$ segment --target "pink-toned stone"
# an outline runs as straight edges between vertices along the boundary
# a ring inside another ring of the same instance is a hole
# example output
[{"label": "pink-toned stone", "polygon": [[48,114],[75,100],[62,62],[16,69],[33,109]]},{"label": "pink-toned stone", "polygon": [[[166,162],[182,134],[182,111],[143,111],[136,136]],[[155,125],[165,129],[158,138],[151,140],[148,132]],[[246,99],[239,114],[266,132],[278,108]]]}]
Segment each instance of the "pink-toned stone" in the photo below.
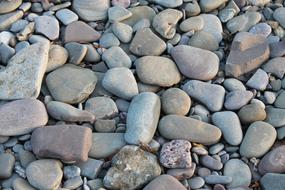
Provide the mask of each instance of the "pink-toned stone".
[{"label": "pink-toned stone", "polygon": [[111,2],[113,6],[118,5],[126,8],[129,7],[130,3],[130,0],[112,0],[112,2]]},{"label": "pink-toned stone", "polygon": [[66,26],[64,33],[64,41],[65,43],[70,42],[82,42],[80,43],[89,42],[93,42],[97,40],[101,37],[101,34],[92,28],[92,27],[85,23],[81,21],[76,21]]},{"label": "pink-toned stone", "polygon": [[173,177],[169,175],[160,175],[148,184],[143,190],[164,190],[168,189],[175,190],[186,190],[186,189],[178,180]]},{"label": "pink-toned stone", "polygon": [[36,155],[40,157],[51,158],[55,158],[60,159],[64,161],[86,161],[88,158],[88,153],[91,147],[92,143],[92,132],[90,128],[81,126],[73,125],[56,125],[50,126],[43,127],[33,132],[31,138],[31,142],[33,150]]},{"label": "pink-toned stone", "polygon": [[191,143],[189,141],[185,140],[173,140],[169,142],[164,144],[162,147],[160,154],[160,163],[167,168],[190,168],[192,163],[191,155],[190,151],[191,147]]}]

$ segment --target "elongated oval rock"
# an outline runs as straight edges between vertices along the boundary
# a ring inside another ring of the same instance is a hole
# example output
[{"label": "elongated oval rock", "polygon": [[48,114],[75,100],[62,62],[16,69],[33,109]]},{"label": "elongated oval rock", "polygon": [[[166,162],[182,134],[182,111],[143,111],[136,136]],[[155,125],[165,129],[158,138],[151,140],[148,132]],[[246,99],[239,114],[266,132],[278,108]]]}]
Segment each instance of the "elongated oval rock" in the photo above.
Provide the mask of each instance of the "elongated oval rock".
[{"label": "elongated oval rock", "polygon": [[209,110],[214,112],[217,111],[221,110],[223,106],[225,94],[225,90],[222,86],[199,81],[197,80],[191,80],[185,84],[182,88],[190,97],[195,99],[206,105]]},{"label": "elongated oval rock", "polygon": [[34,99],[20,99],[22,100],[18,100],[7,103],[1,106],[0,107],[0,136],[13,136],[26,134],[32,131],[36,128],[43,126],[48,122],[48,117],[44,104],[38,100]]},{"label": "elongated oval rock", "polygon": [[54,118],[58,120],[73,122],[82,122],[84,121],[89,122],[93,122],[95,119],[95,115],[85,110],[81,110],[74,107],[68,104],[56,101],[49,101],[46,106],[48,113]]},{"label": "elongated oval rock", "polygon": [[220,129],[215,126],[195,119],[183,116],[175,115],[168,115],[163,117],[160,121],[158,126],[160,134],[164,137],[168,139],[184,139],[188,140],[192,142],[195,142],[207,145],[210,145],[215,143],[218,142],[222,134],[220,130]]},{"label": "elongated oval rock", "polygon": [[194,79],[203,80],[209,80],[213,78],[217,74],[219,67],[219,59],[217,55],[207,50],[202,49],[186,45],[179,45],[171,49],[171,55],[175,61],[181,73],[187,77]]},{"label": "elongated oval rock", "polygon": [[224,139],[230,144],[233,145],[238,145],[241,143],[243,136],[243,134],[239,118],[235,112],[228,111],[225,111],[221,112],[217,112],[212,115],[212,120],[215,125],[222,131]]},{"label": "elongated oval rock", "polygon": [[137,74],[141,82],[145,83],[146,84],[156,85],[160,86],[165,87],[171,86],[178,83],[181,79],[179,71],[176,65],[171,59],[163,57],[155,56],[145,56],[140,58],[135,61],[136,71]]},{"label": "elongated oval rock", "polygon": [[267,173],[284,173],[285,171],[285,145],[283,145],[276,148],[269,152],[263,157],[259,163],[258,167],[259,173],[263,175]]},{"label": "elongated oval rock", "polygon": [[156,130],[160,114],[161,105],[159,96],[151,92],[144,92],[134,97],[129,107],[127,115],[126,127],[125,140],[130,144],[134,144],[139,145],[137,144],[143,143],[148,144],[152,139]]},{"label": "elongated oval rock", "polygon": [[262,156],[270,149],[274,142],[276,138],[277,134],[276,130],[269,124],[265,122],[259,121],[252,123],[247,130],[241,145],[240,148],[240,155],[249,158],[256,157],[260,157]]},{"label": "elongated oval rock", "polygon": [[40,128],[32,133],[31,140],[33,151],[36,155],[40,157],[53,158],[57,158],[66,161],[86,161],[88,158],[88,153],[91,147],[92,141],[92,132],[90,128],[82,126],[72,125],[56,125],[52,126],[48,126]]}]

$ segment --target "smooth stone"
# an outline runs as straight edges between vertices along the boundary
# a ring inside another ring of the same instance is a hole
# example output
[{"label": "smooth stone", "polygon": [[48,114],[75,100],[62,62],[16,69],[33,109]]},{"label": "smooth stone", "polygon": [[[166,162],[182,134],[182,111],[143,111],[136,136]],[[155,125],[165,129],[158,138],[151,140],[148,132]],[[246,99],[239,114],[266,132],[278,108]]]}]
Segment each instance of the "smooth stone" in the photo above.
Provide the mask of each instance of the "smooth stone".
[{"label": "smooth stone", "polygon": [[17,43],[15,47],[16,52],[17,54],[20,50],[24,49],[30,45],[29,42],[25,41],[24,41]]},{"label": "smooth stone", "polygon": [[150,55],[157,56],[163,53],[166,49],[166,43],[155,34],[152,32],[150,28],[144,28],[138,31],[137,31],[130,45],[129,50],[136,55],[141,56]]},{"label": "smooth stone", "polygon": [[271,1],[269,0],[249,0],[249,4],[250,3],[253,5],[257,6],[261,6],[261,7],[269,3]]},{"label": "smooth stone", "polygon": [[66,49],[59,45],[51,45],[49,51],[49,56],[47,66],[46,72],[49,72],[56,69],[61,66],[65,64],[68,58],[68,51]]},{"label": "smooth stone", "polygon": [[87,52],[87,47],[85,45],[75,42],[70,42],[65,44],[64,48],[68,51],[69,63],[71,63],[75,65],[79,65],[81,63],[85,56]]},{"label": "smooth stone", "polygon": [[27,167],[26,172],[27,178],[30,184],[37,189],[46,190],[53,190],[57,189],[60,185],[63,176],[62,167],[62,163],[56,160],[48,159],[42,159],[33,162]]},{"label": "smooth stone", "polygon": [[31,186],[28,182],[28,181],[25,180],[21,178],[15,178],[17,179],[13,180],[12,185],[13,189],[16,190],[37,190]]},{"label": "smooth stone", "polygon": [[127,143],[132,144],[138,145],[141,143],[148,144],[152,139],[156,130],[159,119],[161,107],[160,97],[151,92],[145,92],[141,93],[133,98],[130,104],[127,115],[126,128],[125,139]]},{"label": "smooth stone", "polygon": [[179,6],[182,5],[183,1],[181,0],[152,0],[150,1],[156,4],[169,8],[174,8]]},{"label": "smooth stone", "polygon": [[117,107],[115,103],[111,98],[107,97],[95,97],[87,100],[85,104],[85,110],[86,110],[94,114],[97,120],[98,119],[105,119],[110,117],[114,117],[118,112],[118,111]]},{"label": "smooth stone", "polygon": [[264,64],[262,68],[268,73],[272,73],[275,76],[281,79],[282,79],[285,73],[285,58],[283,57],[278,57],[276,58],[271,59],[265,64]]},{"label": "smooth stone", "polygon": [[240,12],[240,8],[238,6],[235,2],[234,0],[233,0],[229,2],[226,7],[219,11],[218,15],[222,23],[225,23],[229,21],[230,20]]},{"label": "smooth stone", "polygon": [[188,180],[189,186],[191,189],[198,189],[203,187],[205,183],[204,179],[201,177],[198,176],[196,177],[191,178]]},{"label": "smooth stone", "polygon": [[0,124],[0,135],[3,136],[14,136],[21,135],[29,133],[35,129],[36,128],[44,126],[48,121],[48,117],[44,104],[38,100],[34,99],[19,99],[21,100],[16,100],[5,104],[1,106],[0,107]]},{"label": "smooth stone", "polygon": [[152,24],[152,25],[156,32],[157,32],[163,37],[167,39],[172,39],[176,33],[176,26],[178,22],[182,17],[183,16],[182,12],[174,9],[165,9],[157,14],[154,18]]},{"label": "smooth stone", "polygon": [[92,21],[105,20],[107,17],[107,13],[108,9],[110,6],[110,0],[74,0],[72,6],[75,11],[82,20],[87,21]]},{"label": "smooth stone", "polygon": [[103,166],[104,162],[104,161],[94,159],[90,158],[88,158],[88,160],[84,162],[82,162],[76,165],[80,168],[81,172],[81,176],[82,176],[86,177],[90,179],[96,179]]},{"label": "smooth stone", "polygon": [[264,91],[266,88],[269,82],[269,78],[267,74],[264,70],[260,69],[258,69],[252,77],[247,81],[246,85],[252,88],[257,90]]},{"label": "smooth stone", "polygon": [[8,188],[8,190],[11,190],[13,181],[18,178],[20,178],[20,176],[18,174],[14,173],[13,174],[10,178],[9,178],[2,180],[1,184],[3,189]]},{"label": "smooth stone", "polygon": [[117,106],[119,111],[123,112],[127,112],[130,104],[131,103],[127,101],[122,99],[118,99],[116,100],[116,104]]},{"label": "smooth stone", "polygon": [[270,107],[268,107],[265,109],[266,113],[266,117],[265,122],[269,123],[270,124],[275,127],[281,127],[285,125],[285,109]]},{"label": "smooth stone", "polygon": [[180,168],[169,169],[167,170],[167,174],[172,176],[176,178],[177,179],[183,179],[187,178],[185,179],[191,178],[194,174],[196,167],[196,165],[193,161],[190,168],[184,168],[180,169]]},{"label": "smooth stone", "polygon": [[255,25],[248,31],[251,33],[258,35],[263,35],[264,37],[268,37],[271,33],[272,29],[271,29],[270,25],[269,25],[266,23],[259,23]]},{"label": "smooth stone", "polygon": [[257,121],[263,121],[266,117],[267,114],[264,108],[259,105],[260,104],[254,103],[253,103],[243,106],[238,113],[238,115],[240,119],[241,123],[245,124],[249,124],[254,122]]},{"label": "smooth stone", "polygon": [[274,102],[274,106],[278,108],[283,108],[284,110],[285,106],[285,91],[284,91],[280,93],[277,97],[276,101]]},{"label": "smooth stone", "polygon": [[239,159],[232,159],[228,161],[227,161],[224,166],[223,174],[232,178],[232,182],[227,185],[228,188],[235,188],[243,186],[248,187],[250,184],[252,175],[248,165]]},{"label": "smooth stone", "polygon": [[132,39],[132,35],[133,31],[132,27],[126,24],[118,22],[116,22],[112,24],[112,30],[116,37],[123,43],[129,43]]},{"label": "smooth stone", "polygon": [[[193,118],[176,115],[168,115],[163,117],[160,121],[158,128],[161,135],[166,138],[169,139],[186,139],[190,141],[191,142],[201,143],[202,144],[209,145],[217,143],[222,135],[220,129],[213,125],[194,119]],[[206,132],[211,130],[211,133]]]},{"label": "smooth stone", "polygon": [[109,48],[115,46],[119,46],[120,44],[120,42],[118,38],[112,33],[104,33],[100,39],[99,42],[100,46],[101,46],[105,48]]},{"label": "smooth stone", "polygon": [[159,158],[160,162],[164,167],[169,168],[191,168],[192,164],[191,152],[190,151],[191,147],[191,143],[189,141],[185,140],[173,140],[169,142],[163,144],[161,149],[160,152]]},{"label": "smooth stone", "polygon": [[22,0],[4,0],[0,2],[0,14],[8,13],[13,11],[19,7],[22,3]]},{"label": "smooth stone", "polygon": [[140,81],[146,84],[155,85],[157,86],[168,87],[178,83],[180,81],[181,77],[178,69],[175,63],[170,59],[165,57],[153,56],[145,56],[135,60],[137,61],[135,61],[134,65],[136,66],[136,73]]},{"label": "smooth stone", "polygon": [[284,145],[278,146],[280,147],[275,148],[269,152],[263,157],[259,163],[258,168],[258,170],[261,175],[265,175],[267,173],[284,173],[285,171],[285,147]]},{"label": "smooth stone", "polygon": [[19,153],[19,159],[21,166],[23,166],[25,168],[32,162],[36,160],[36,159],[35,155],[31,152],[26,150],[21,150]]},{"label": "smooth stone", "polygon": [[53,71],[47,75],[46,82],[48,88],[53,98],[57,101],[73,104],[78,103],[86,99],[93,91],[97,82],[97,78],[95,74],[92,70],[80,67],[70,64],[65,64],[65,65]]},{"label": "smooth stone", "polygon": [[268,173],[262,177],[260,181],[261,182],[261,186],[265,189],[263,190],[283,190],[285,185],[285,174]]},{"label": "smooth stone", "polygon": [[201,9],[197,1],[195,0],[185,3],[184,7],[185,11],[187,17],[190,17],[198,15],[201,11]]},{"label": "smooth stone", "polygon": [[202,12],[210,12],[218,8],[226,2],[226,0],[218,0],[214,1],[210,0],[200,0],[199,4],[201,8]]},{"label": "smooth stone", "polygon": [[12,174],[15,162],[15,158],[12,154],[8,153],[0,153],[0,179],[4,179],[8,178],[13,175]]},{"label": "smooth stone", "polygon": [[223,34],[223,30],[221,22],[218,17],[212,14],[201,14],[200,16],[203,18],[204,22],[204,26],[202,30],[203,31],[207,32],[213,35],[217,42],[218,44],[223,39],[222,32]]},{"label": "smooth stone", "polygon": [[199,32],[195,32],[193,36],[190,39],[188,43],[191,46],[207,50],[212,51],[214,51],[218,49],[219,48],[219,44],[218,43],[212,34],[209,33],[204,31],[197,31]]},{"label": "smooth stone", "polygon": [[116,121],[114,119],[110,120],[105,120],[100,119],[96,120],[96,121],[94,125],[94,129],[96,130],[96,132],[104,133],[113,132],[116,130]]},{"label": "smooth stone", "polygon": [[70,179],[74,177],[80,176],[81,170],[78,166],[72,165],[67,165],[69,166],[65,166],[63,169],[64,177],[66,179]]},{"label": "smooth stone", "polygon": [[125,67],[129,68],[132,66],[132,62],[130,58],[123,49],[117,46],[114,46],[110,48],[103,52],[102,56],[102,60],[106,62],[107,66],[111,69],[111,68],[120,67]]},{"label": "smooth stone", "polygon": [[63,185],[63,189],[64,188],[63,190],[71,189],[76,189],[83,185],[83,181],[81,177],[79,176],[72,178],[65,181]]},{"label": "smooth stone", "polygon": [[15,36],[12,32],[6,31],[2,31],[4,32],[0,32],[0,42],[5,44],[8,45],[9,45],[11,41],[14,41],[12,40],[16,37]]},{"label": "smooth stone", "polygon": [[283,7],[279,7],[281,8],[278,8],[274,11],[273,16],[274,19],[284,28],[285,28],[285,22],[284,18],[285,14],[285,8]]},{"label": "smooth stone", "polygon": [[25,28],[29,23],[27,20],[21,19],[13,23],[10,29],[11,32],[19,32]]},{"label": "smooth stone", "polygon": [[245,91],[246,89],[243,83],[240,81],[234,78],[228,78],[224,80],[223,85],[224,86],[226,90],[231,91],[239,90],[243,90]]},{"label": "smooth stone", "polygon": [[[108,171],[103,180],[104,186],[110,189],[136,189],[140,188],[156,177],[160,175],[161,169],[159,164],[155,155],[149,152],[144,151],[137,146],[131,145],[125,145],[112,159],[112,167]],[[125,165],[129,166],[127,170],[125,170]]]},{"label": "smooth stone", "polygon": [[15,49],[14,49],[7,45],[1,42],[0,43],[0,61],[3,65],[7,65],[7,64],[11,58],[12,58],[15,53]]},{"label": "smooth stone", "polygon": [[220,153],[224,148],[226,146],[222,143],[218,143],[213,145],[209,148],[209,152],[212,156],[213,155]]},{"label": "smooth stone", "polygon": [[[95,30],[90,26],[84,22],[80,21],[74,21],[66,26],[63,36],[64,36],[64,41],[65,43],[70,42],[77,42],[81,43],[92,42],[97,41],[101,36],[101,34]],[[78,35],[79,34],[81,35]]]},{"label": "smooth stone", "polygon": [[187,77],[194,79],[203,80],[209,80],[215,77],[218,71],[219,67],[219,59],[216,54],[213,53],[209,51],[194,47],[185,45],[179,45],[171,49],[171,55],[176,63],[181,73]]},{"label": "smooth stone", "polygon": [[216,159],[215,158],[208,155],[204,155],[206,156],[202,156],[199,161],[200,161],[202,165],[212,170],[220,170],[224,167],[223,166],[222,162]]},{"label": "smooth stone", "polygon": [[224,105],[227,110],[237,110],[241,108],[247,104],[253,97],[253,93],[250,91],[237,90],[229,92],[226,96]]},{"label": "smooth stone", "polygon": [[39,157],[48,158],[55,158],[60,159],[64,161],[75,161],[80,162],[88,160],[88,153],[91,147],[92,139],[92,131],[87,127],[76,125],[55,125],[53,126],[48,126],[35,130],[32,134],[31,138],[31,142],[34,154]]},{"label": "smooth stone", "polygon": [[222,131],[223,137],[228,143],[235,146],[235,145],[239,145],[242,141],[243,135],[241,124],[239,118],[236,113],[229,111],[225,111],[221,112],[217,112],[212,115],[212,120],[214,125],[216,126]]},{"label": "smooth stone", "polygon": [[129,6],[131,2],[131,0],[112,0],[111,2],[113,6],[120,6],[125,8],[129,7]]},{"label": "smooth stone", "polygon": [[178,115],[185,115],[189,112],[191,105],[191,100],[190,98],[185,92],[178,88],[170,88],[163,92],[163,93],[161,97],[162,109],[163,112],[167,115],[173,114]]},{"label": "smooth stone", "polygon": [[135,77],[130,69],[123,67],[116,67],[118,68],[114,68],[110,69],[106,72],[102,81],[102,85],[106,90],[119,97],[126,100],[130,100],[131,99],[138,94],[138,88]]},{"label": "smooth stone", "polygon": [[49,16],[40,16],[35,18],[35,32],[38,33],[42,34],[51,40],[54,40],[58,38],[59,36],[59,23],[57,19],[53,17]]},{"label": "smooth stone", "polygon": [[190,97],[195,99],[199,101],[205,105],[210,111],[219,111],[222,109],[224,101],[225,94],[225,90],[222,86],[199,81],[197,80],[191,80],[185,84],[182,88]]},{"label": "smooth stone", "polygon": [[138,83],[139,92],[141,93],[144,92],[153,92],[155,93],[159,91],[160,89],[160,87],[158,86],[146,84],[139,82]]},{"label": "smooth stone", "polygon": [[19,11],[9,12],[11,13],[1,14],[0,17],[0,31],[7,30],[13,23],[22,18],[24,14],[23,11],[17,10]]},{"label": "smooth stone", "polygon": [[265,102],[268,104],[273,104],[275,102],[276,98],[277,95],[273,92],[269,91],[265,91],[264,94]]},{"label": "smooth stone", "polygon": [[89,157],[95,158],[98,159],[106,158],[117,153],[122,147],[126,145],[126,143],[124,139],[124,133],[93,133],[92,144],[91,148],[89,152]]},{"label": "smooth stone", "polygon": [[114,22],[119,22],[131,17],[132,15],[132,13],[128,10],[122,6],[118,5],[116,5],[114,6],[109,8],[108,11],[108,17],[109,21],[113,23]]},{"label": "smooth stone", "polygon": [[192,30],[197,31],[202,30],[204,26],[204,21],[202,17],[200,16],[194,16],[196,17],[192,17],[185,19],[187,20],[182,21],[179,27],[180,27],[181,31],[186,32],[188,32]]},{"label": "smooth stone", "polygon": [[1,71],[0,76],[0,99],[6,99],[8,100],[26,98],[35,98],[39,96],[42,80],[47,66],[48,58],[49,44],[37,43],[30,46],[15,54],[9,61],[6,68]]},{"label": "smooth stone", "polygon": [[68,104],[61,102],[55,101],[51,101],[46,104],[46,106],[47,110],[50,116],[54,118],[55,119],[62,121],[75,122],[94,122],[95,118],[95,116],[91,113],[87,111],[78,109]]},{"label": "smooth stone", "polygon": [[235,17],[227,22],[226,26],[228,30],[232,33],[241,32],[245,32],[249,31],[250,28],[258,23],[261,19],[261,14],[257,12],[250,11],[243,14],[236,17]]},{"label": "smooth stone", "polygon": [[209,175],[204,177],[206,183],[209,184],[228,184],[232,182],[232,177],[228,176],[213,175]]},{"label": "smooth stone", "polygon": [[[92,92],[91,97],[102,96],[112,96],[112,94],[103,88],[102,83],[102,81],[104,77],[105,73],[102,73],[102,71],[97,71],[99,72],[95,72],[95,73],[97,77],[98,82],[96,83],[96,87],[94,91]],[[106,72],[108,69],[106,65],[103,65],[103,72]],[[99,65],[99,67],[102,67],[100,63],[99,63],[95,65]],[[103,63],[102,61],[101,63]]]},{"label": "smooth stone", "polygon": [[99,178],[97,179],[87,181],[87,184],[90,189],[91,190],[99,190],[97,189],[101,190],[104,190],[103,187],[104,189],[103,180]]},{"label": "smooth stone", "polygon": [[62,9],[56,12],[56,16],[64,25],[68,25],[73,22],[77,21],[79,17],[78,16],[77,14],[76,14],[72,11],[68,9]]},{"label": "smooth stone", "polygon": [[145,190],[160,190],[169,189],[182,190],[186,190],[186,188],[175,178],[169,175],[164,174],[157,177],[153,180],[147,185],[142,189]]},{"label": "smooth stone", "polygon": [[87,48],[87,52],[83,60],[89,62],[96,62],[96,63],[100,61],[101,60],[101,56],[100,55],[92,44],[89,44],[84,46],[88,47]]},{"label": "smooth stone", "polygon": [[263,36],[259,35],[255,35],[247,32],[241,32],[237,34],[236,34],[233,40],[230,53],[227,59],[225,67],[225,72],[227,76],[231,76],[238,77],[244,74],[254,70],[259,67],[260,67],[262,63],[266,61],[269,57],[269,48],[268,44]]},{"label": "smooth stone", "polygon": [[242,142],[240,146],[240,155],[248,158],[257,157],[257,158],[263,156],[271,147],[276,139],[277,133],[273,126],[267,123],[260,121],[256,121],[249,126],[246,132]]},{"label": "smooth stone", "polygon": [[134,6],[136,7],[129,8],[128,11],[130,11],[132,14],[133,15],[129,18],[122,21],[124,23],[129,25],[133,27],[135,24],[144,19],[148,20],[151,24],[153,19],[156,14],[154,10],[154,9],[150,8],[152,7],[146,6]]}]

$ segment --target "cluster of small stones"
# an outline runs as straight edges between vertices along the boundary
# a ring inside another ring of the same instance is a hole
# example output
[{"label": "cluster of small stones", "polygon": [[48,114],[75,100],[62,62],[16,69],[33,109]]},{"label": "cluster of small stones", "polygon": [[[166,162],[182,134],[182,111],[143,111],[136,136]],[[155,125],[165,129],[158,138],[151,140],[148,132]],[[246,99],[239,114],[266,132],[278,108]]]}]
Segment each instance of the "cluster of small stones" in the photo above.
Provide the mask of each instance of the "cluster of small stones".
[{"label": "cluster of small stones", "polygon": [[285,93],[285,2],[281,0],[72,0],[0,0],[0,189],[7,190],[136,190],[285,190],[285,185]]}]

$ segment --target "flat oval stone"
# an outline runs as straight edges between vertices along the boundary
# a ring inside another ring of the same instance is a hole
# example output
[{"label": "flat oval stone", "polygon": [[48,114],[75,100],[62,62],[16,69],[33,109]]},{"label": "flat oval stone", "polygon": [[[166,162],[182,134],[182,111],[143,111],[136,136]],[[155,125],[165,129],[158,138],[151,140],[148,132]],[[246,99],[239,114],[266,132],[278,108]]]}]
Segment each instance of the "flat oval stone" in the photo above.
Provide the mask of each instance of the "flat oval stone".
[{"label": "flat oval stone", "polygon": [[176,65],[171,59],[163,57],[155,56],[145,56],[136,60],[134,64],[135,64],[136,68],[136,73],[142,83],[160,86],[164,87],[168,87],[178,83],[180,81],[181,77],[178,69]]},{"label": "flat oval stone", "polygon": [[253,26],[258,23],[261,19],[261,14],[257,12],[251,11],[250,11],[235,17],[227,22],[227,25],[226,25],[228,29],[231,33],[242,32],[246,32]]},{"label": "flat oval stone", "polygon": [[65,25],[67,25],[73,22],[78,20],[78,18],[79,18],[77,14],[76,14],[72,11],[68,9],[62,9],[56,12],[56,17]]},{"label": "flat oval stone", "polygon": [[152,139],[156,130],[160,114],[161,104],[159,97],[155,94],[151,92],[145,92],[141,93],[133,98],[129,107],[127,115],[126,127],[125,140],[130,144],[134,144],[138,145],[142,143],[148,144]]},{"label": "flat oval stone", "polygon": [[212,120],[215,125],[221,130],[224,138],[228,143],[235,146],[235,145],[239,145],[241,143],[243,136],[243,134],[241,124],[239,119],[236,113],[234,112],[228,111],[224,111],[222,112],[217,112],[212,115]]},{"label": "flat oval stone", "polygon": [[268,173],[262,177],[260,181],[262,186],[264,190],[282,190],[282,189],[285,185],[285,174]]},{"label": "flat oval stone", "polygon": [[212,170],[221,170],[223,167],[223,165],[221,161],[214,158],[208,155],[204,155],[206,156],[202,156],[200,160],[202,165],[203,165],[208,168]]},{"label": "flat oval stone", "polygon": [[265,122],[269,123],[270,124],[275,127],[281,127],[285,125],[285,109],[270,107],[268,107],[265,109],[266,113],[266,117]]},{"label": "flat oval stone", "polygon": [[284,18],[285,14],[285,8],[283,7],[279,7],[281,8],[276,9],[273,14],[273,18],[277,21],[278,21],[281,26],[284,27],[285,27],[285,22]]},{"label": "flat oval stone", "polygon": [[110,48],[103,52],[102,56],[102,60],[105,61],[109,68],[120,67],[125,67],[129,68],[132,66],[132,62],[130,58],[123,49],[117,46],[114,46]]},{"label": "flat oval stone", "polygon": [[227,176],[213,175],[209,175],[204,177],[206,183],[209,184],[228,184],[232,182],[232,177]]},{"label": "flat oval stone", "polygon": [[42,34],[51,40],[54,40],[58,38],[59,36],[59,23],[57,19],[53,17],[43,15],[45,16],[39,16],[35,18],[35,31],[38,33]]},{"label": "flat oval stone", "polygon": [[129,50],[136,55],[141,56],[150,55],[157,56],[163,53],[166,49],[166,43],[160,38],[155,34],[152,32],[150,28],[144,28],[138,31],[137,31],[130,45]]},{"label": "flat oval stone", "polygon": [[201,14],[200,16],[203,18],[204,22],[204,26],[202,30],[203,31],[207,32],[213,35],[217,42],[218,44],[223,39],[222,32],[223,34],[223,29],[222,24],[220,20],[216,15],[212,14]]},{"label": "flat oval stone", "polygon": [[153,0],[151,1],[157,4],[161,5],[168,8],[174,8],[179,6],[184,2],[181,0]]},{"label": "flat oval stone", "polygon": [[276,76],[281,79],[283,78],[285,71],[285,58],[283,57],[278,57],[271,59],[264,65],[263,64],[263,68],[267,73],[271,73],[275,76]]},{"label": "flat oval stone", "polygon": [[175,178],[169,175],[164,174],[157,177],[153,180],[147,185],[142,189],[145,190],[160,190],[169,189],[182,190],[186,190],[186,188]]},{"label": "flat oval stone", "polygon": [[171,55],[176,63],[181,73],[187,77],[194,79],[203,80],[210,80],[215,77],[218,71],[219,67],[219,59],[217,55],[209,51],[194,47],[185,45],[179,45],[171,49]]},{"label": "flat oval stone", "polygon": [[237,90],[230,92],[226,95],[226,96],[224,105],[227,110],[237,110],[244,106],[245,105],[252,99],[253,95],[254,94],[250,91]]},{"label": "flat oval stone", "polygon": [[116,22],[112,24],[112,30],[113,32],[120,41],[124,43],[129,43],[132,39],[132,35],[133,31],[132,27],[126,24],[120,22]]},{"label": "flat oval stone", "polygon": [[0,107],[0,136],[13,136],[26,134],[32,132],[36,128],[44,126],[48,121],[48,117],[47,112],[43,103],[36,99],[22,99],[20,100],[16,100],[5,104]]},{"label": "flat oval stone", "polygon": [[112,117],[114,117],[118,112],[118,110],[116,104],[110,97],[106,97],[102,96],[103,97],[96,97],[88,99],[85,104],[85,110],[86,110],[94,114],[97,120],[98,119],[106,119]]},{"label": "flat oval stone", "polygon": [[90,128],[82,126],[74,125],[55,125],[53,126],[47,126],[34,131],[31,137],[31,142],[33,151],[38,157],[51,158],[56,158],[60,159],[64,161],[74,161],[83,162],[88,159],[88,153],[91,147],[92,139],[92,132]]},{"label": "flat oval stone", "polygon": [[51,45],[49,50],[49,54],[47,66],[46,72],[49,72],[56,69],[61,66],[65,64],[68,58],[68,54],[67,50],[63,47],[59,45]]},{"label": "flat oval stone", "polygon": [[275,141],[277,134],[276,130],[269,124],[261,121],[257,121],[257,122],[252,123],[247,130],[241,145],[240,146],[240,154],[243,156],[248,158],[257,157],[257,158],[263,156],[271,147]]},{"label": "flat oval stone", "polygon": [[145,19],[152,23],[152,21],[155,15],[156,15],[155,10],[148,6],[137,6],[128,9],[132,14],[132,16],[131,17],[127,19],[122,21],[122,22],[131,26],[133,26],[140,21]]},{"label": "flat oval stone", "polygon": [[[256,121],[263,121],[266,117],[267,114],[264,108],[258,104],[256,103],[252,103],[244,106],[239,110],[238,115],[240,119],[241,123],[248,124],[252,123]],[[269,121],[268,123],[270,123]]]},{"label": "flat oval stone", "polygon": [[199,32],[195,32],[193,36],[192,35],[188,43],[191,46],[199,48],[206,50],[213,51],[217,50],[219,48],[219,44],[218,43],[212,34],[209,33],[204,31],[197,31]]},{"label": "flat oval stone", "polygon": [[11,177],[13,172],[13,170],[15,163],[15,159],[14,155],[13,155],[10,153],[0,153],[0,177],[1,179],[5,179]]},{"label": "flat oval stone", "polygon": [[49,90],[52,96],[55,100],[71,104],[78,103],[86,99],[93,91],[97,82],[97,78],[95,74],[92,70],[84,68],[70,64],[65,64],[65,65],[55,70],[47,75],[46,79],[46,83]]},{"label": "flat oval stone", "polygon": [[226,90],[231,91],[239,90],[243,90],[245,91],[246,89],[243,83],[237,79],[233,78],[227,78],[229,79],[225,79],[223,83],[223,87],[224,86]]},{"label": "flat oval stone", "polygon": [[247,164],[246,164],[242,161],[239,159],[232,159],[228,161],[227,161],[224,166],[223,174],[226,176],[232,177],[232,182],[227,185],[228,188],[234,188],[242,186],[246,186],[247,187],[250,185],[251,181],[251,177],[252,175],[250,170]]},{"label": "flat oval stone", "polygon": [[201,0],[199,3],[202,11],[205,12],[210,12],[220,7],[220,6],[226,2],[226,0],[218,0],[214,1],[210,0]]},{"label": "flat oval stone", "polygon": [[224,101],[225,93],[225,89],[221,86],[216,84],[212,84],[195,80],[189,80],[182,88],[190,97],[195,99],[199,101],[205,105],[211,111],[218,111],[222,109]]},{"label": "flat oval stone", "polygon": [[7,13],[11,12],[16,9],[22,4],[22,0],[3,0],[5,1],[1,1],[0,4],[0,14]]},{"label": "flat oval stone", "polygon": [[62,163],[57,160],[47,159],[40,159],[42,160],[37,160],[28,165],[27,169],[26,167],[26,172],[27,178],[30,184],[37,189],[47,190],[56,189],[59,187],[63,176],[62,167]]},{"label": "flat oval stone", "polygon": [[184,32],[188,32],[192,30],[197,31],[201,30],[204,26],[204,21],[202,17],[200,16],[194,16],[196,17],[192,17],[185,19],[187,20],[182,21],[180,25],[180,29]]},{"label": "flat oval stone", "polygon": [[114,68],[110,69],[106,72],[102,81],[102,84],[105,89],[115,95],[121,98],[128,100],[132,99],[132,98],[138,94],[138,88],[136,80],[133,74],[130,69],[123,67],[117,67],[119,68]]},{"label": "flat oval stone", "polygon": [[285,145],[282,145],[274,149],[269,152],[263,157],[259,163],[258,168],[259,173],[262,175],[266,174],[267,173],[284,173],[285,171]]},{"label": "flat oval stone", "polygon": [[207,145],[209,145],[217,143],[222,135],[220,129],[213,125],[194,119],[187,117],[176,115],[168,115],[163,117],[160,121],[158,126],[160,134],[164,137],[168,139],[186,139],[190,141],[191,142],[195,142]]}]

